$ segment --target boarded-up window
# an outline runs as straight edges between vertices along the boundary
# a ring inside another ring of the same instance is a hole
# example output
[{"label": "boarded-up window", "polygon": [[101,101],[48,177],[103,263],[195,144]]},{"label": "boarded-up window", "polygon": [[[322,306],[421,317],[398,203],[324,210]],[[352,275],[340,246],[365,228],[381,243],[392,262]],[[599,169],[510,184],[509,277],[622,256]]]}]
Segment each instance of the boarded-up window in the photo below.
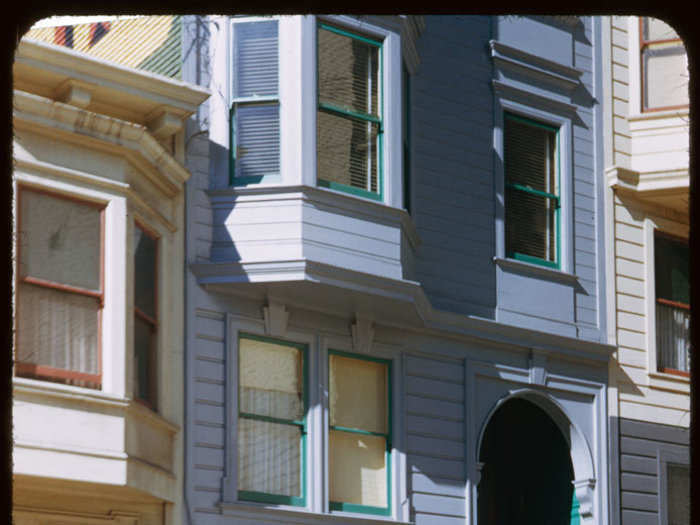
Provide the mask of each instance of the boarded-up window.
[{"label": "boarded-up window", "polygon": [[381,43],[372,39],[321,23],[318,32],[318,96],[319,108],[317,118],[317,174],[320,185],[376,199],[381,199],[381,137],[382,133],[380,67]]},{"label": "boarded-up window", "polygon": [[668,525],[690,525],[690,487],[689,470],[688,466],[669,464],[667,467],[667,508]]},{"label": "boarded-up window", "polygon": [[242,184],[260,182],[266,176],[280,174],[280,126],[278,84],[278,24],[276,20],[251,22],[236,22],[232,24],[233,30],[233,85],[231,115],[231,148],[232,184]]},{"label": "boarded-up window", "polygon": [[97,206],[58,196],[21,188],[19,195],[18,264],[19,280],[17,294],[18,322],[15,372],[20,376],[37,378],[100,389],[101,378],[100,353],[100,314],[103,300],[101,270],[102,238],[102,210]]},{"label": "boarded-up window", "polygon": [[656,335],[658,368],[662,371],[679,371],[687,374],[690,369],[690,313],[689,296],[690,292],[689,279],[689,254],[687,242],[658,233],[655,236],[654,254],[655,258],[656,318]]},{"label": "boarded-up window", "polygon": [[389,380],[389,362],[356,358],[331,352],[329,358],[329,401],[330,419],[329,442],[329,484],[331,509],[389,514],[390,433]]},{"label": "boarded-up window", "polygon": [[244,335],[239,338],[238,443],[238,485],[239,499],[304,506],[305,502],[304,493],[304,471],[303,467],[306,429],[305,416],[306,409],[304,379],[304,349],[299,345]]},{"label": "boarded-up window", "polygon": [[506,255],[509,257],[554,267],[559,266],[558,247],[559,211],[560,207],[558,181],[557,131],[555,128],[514,115],[506,113],[504,120],[504,143]]}]

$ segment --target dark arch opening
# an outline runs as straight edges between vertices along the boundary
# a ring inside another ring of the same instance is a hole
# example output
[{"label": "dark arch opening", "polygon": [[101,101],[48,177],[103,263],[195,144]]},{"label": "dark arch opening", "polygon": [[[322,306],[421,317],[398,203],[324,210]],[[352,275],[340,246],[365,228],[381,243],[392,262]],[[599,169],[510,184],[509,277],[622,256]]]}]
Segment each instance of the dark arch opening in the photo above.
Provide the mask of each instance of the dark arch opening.
[{"label": "dark arch opening", "polygon": [[478,490],[478,520],[480,524],[497,525],[569,525],[578,523],[577,504],[572,510],[573,494],[573,468],[568,445],[560,430],[546,412],[530,401],[515,398],[505,402],[494,414],[487,425],[482,441],[479,459],[483,464]]}]

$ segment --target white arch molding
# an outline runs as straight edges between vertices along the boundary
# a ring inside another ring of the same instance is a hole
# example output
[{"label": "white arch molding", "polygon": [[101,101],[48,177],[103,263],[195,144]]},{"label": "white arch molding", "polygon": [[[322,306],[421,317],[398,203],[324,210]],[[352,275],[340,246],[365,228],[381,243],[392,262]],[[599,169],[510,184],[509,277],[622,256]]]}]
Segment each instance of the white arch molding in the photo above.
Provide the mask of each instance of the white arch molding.
[{"label": "white arch molding", "polygon": [[512,390],[497,401],[487,415],[480,429],[475,452],[476,456],[475,460],[476,470],[474,480],[474,503],[477,499],[477,489],[481,476],[481,471],[484,465],[479,459],[482,442],[486,429],[496,411],[506,402],[514,398],[524,399],[531,402],[540,408],[551,418],[562,433],[568,445],[574,473],[573,483],[576,496],[580,506],[579,511],[582,524],[594,524],[593,517],[594,491],[596,483],[595,470],[591,449],[585,437],[579,428],[572,420],[565,409],[548,393],[528,388]]}]

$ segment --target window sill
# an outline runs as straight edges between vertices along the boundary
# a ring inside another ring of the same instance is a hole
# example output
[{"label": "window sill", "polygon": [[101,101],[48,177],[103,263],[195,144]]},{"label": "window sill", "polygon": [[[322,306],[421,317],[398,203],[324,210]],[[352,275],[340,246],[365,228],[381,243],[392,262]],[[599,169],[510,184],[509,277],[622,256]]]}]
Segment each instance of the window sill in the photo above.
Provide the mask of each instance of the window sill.
[{"label": "window sill", "polygon": [[282,520],[288,524],[301,524],[336,523],[340,524],[351,523],[355,525],[405,525],[412,524],[412,522],[398,521],[389,516],[388,517],[363,515],[345,512],[315,513],[308,510],[290,506],[259,504],[247,502],[243,503],[221,502],[219,506],[223,515],[243,519],[259,519],[267,517],[276,521]]},{"label": "window sill", "polygon": [[634,113],[629,115],[628,120],[632,122],[676,117],[681,116],[689,116],[689,106],[685,106],[680,108],[672,109],[648,110],[641,113]]},{"label": "window sill", "polygon": [[578,281],[578,276],[553,268],[514,259],[498,257],[493,258],[494,263],[502,268],[515,270],[523,273],[527,273],[536,276],[565,282],[574,283]]}]

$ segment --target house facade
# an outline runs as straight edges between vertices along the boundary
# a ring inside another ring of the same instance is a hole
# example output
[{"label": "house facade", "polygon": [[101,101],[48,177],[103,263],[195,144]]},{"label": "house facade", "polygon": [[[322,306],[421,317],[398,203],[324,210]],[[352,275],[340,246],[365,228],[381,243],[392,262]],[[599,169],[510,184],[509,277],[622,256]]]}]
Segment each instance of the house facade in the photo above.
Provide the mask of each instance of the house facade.
[{"label": "house facade", "polygon": [[191,174],[184,168],[184,122],[208,96],[208,90],[125,65],[43,41],[30,36],[21,41],[15,53],[13,105],[14,272],[13,427],[13,522],[19,525],[87,524],[92,525],[181,524],[183,449],[183,343],[178,331],[184,308],[182,283],[184,232],[184,184]]},{"label": "house facade", "polygon": [[189,524],[260,523],[384,523],[449,524],[509,522],[514,519],[607,524],[612,518],[609,481],[608,378],[611,354],[605,250],[603,107],[603,20],[594,17],[348,16],[209,17],[184,17],[182,80],[207,87],[213,94],[187,126],[185,212],[187,227],[185,243],[184,517]]},{"label": "house facade", "polygon": [[666,23],[654,18],[606,17],[604,21],[604,47],[607,55],[604,77],[606,211],[609,320],[610,337],[619,347],[610,363],[609,417],[611,436],[611,481],[616,523],[689,523],[689,397],[690,337],[689,272],[689,141],[688,82],[687,55],[678,34]]}]

